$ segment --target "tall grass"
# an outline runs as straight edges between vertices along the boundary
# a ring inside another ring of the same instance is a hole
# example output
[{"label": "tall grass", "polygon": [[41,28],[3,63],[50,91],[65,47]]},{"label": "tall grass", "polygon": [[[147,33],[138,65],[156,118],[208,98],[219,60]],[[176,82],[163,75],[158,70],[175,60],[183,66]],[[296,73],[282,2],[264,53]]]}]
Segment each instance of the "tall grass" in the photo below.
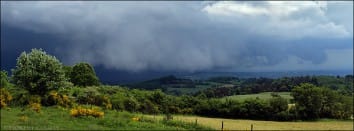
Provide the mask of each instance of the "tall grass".
[{"label": "tall grass", "polygon": [[[141,114],[137,114],[133,113],[116,111],[111,110],[105,111],[105,114],[103,118],[96,118],[91,116],[79,117],[70,117],[70,110],[68,109],[57,107],[44,107],[40,113],[35,112],[24,108],[1,109],[1,130],[193,130],[197,129],[202,130],[210,130],[211,128],[180,121],[166,121],[145,117]],[[139,118],[139,120],[134,120],[131,118]]]}]

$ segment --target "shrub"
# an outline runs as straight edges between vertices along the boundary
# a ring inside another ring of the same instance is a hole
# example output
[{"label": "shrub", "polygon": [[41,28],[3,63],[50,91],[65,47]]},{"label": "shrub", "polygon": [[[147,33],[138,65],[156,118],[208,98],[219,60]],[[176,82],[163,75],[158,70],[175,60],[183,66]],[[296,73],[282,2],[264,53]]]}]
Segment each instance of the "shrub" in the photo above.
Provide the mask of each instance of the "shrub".
[{"label": "shrub", "polygon": [[110,99],[107,95],[103,95],[99,92],[98,92],[96,87],[89,87],[87,88],[83,88],[76,91],[74,92],[77,92],[77,102],[80,104],[90,104],[98,106],[101,106],[105,108],[106,109],[112,109],[112,105],[113,106]]},{"label": "shrub", "polygon": [[33,95],[29,96],[28,100],[28,104],[35,103],[41,103],[41,97],[38,95]]},{"label": "shrub", "polygon": [[59,94],[59,93],[55,91],[51,91],[45,98],[46,102],[45,101],[46,105],[58,105],[64,107],[71,107],[73,104],[72,100],[70,100],[69,96],[68,96],[64,94]]},{"label": "shrub", "polygon": [[112,109],[119,110],[123,110],[125,109],[124,104],[124,99],[126,99],[124,95],[120,93],[117,93],[113,95],[111,99],[112,107]]},{"label": "shrub", "polygon": [[18,119],[22,122],[26,122],[28,119],[28,117],[24,115],[23,115]]},{"label": "shrub", "polygon": [[286,111],[282,111],[277,113],[276,113],[274,117],[275,120],[281,121],[285,121],[294,120],[294,118],[293,114],[290,113]]},{"label": "shrub", "polygon": [[41,111],[41,103],[40,105],[41,101],[41,97],[37,95],[33,95],[31,96],[30,96],[28,101],[29,105],[28,103],[28,108],[29,108],[34,111],[38,113]]},{"label": "shrub", "polygon": [[3,108],[7,106],[8,104],[12,99],[12,97],[10,93],[4,88],[0,88],[0,108]]},{"label": "shrub", "polygon": [[149,100],[144,100],[141,105],[139,111],[140,109],[140,112],[148,114],[154,114],[159,113],[159,111],[158,106],[154,104]]},{"label": "shrub", "polygon": [[64,72],[62,69],[62,65],[59,60],[54,57],[47,54],[43,50],[39,49],[31,49],[33,50],[29,53],[24,52],[18,57],[16,67],[13,71],[13,75],[12,77],[14,82],[18,87],[23,88],[27,90],[32,94],[44,95],[50,90],[56,89],[60,87],[64,87],[66,79]]},{"label": "shrub", "polygon": [[98,105],[97,102],[96,97],[100,95],[102,95],[97,91],[97,87],[89,87],[85,88],[81,88],[83,89],[77,88],[77,91],[75,91],[77,96],[77,102],[80,104],[89,104]]},{"label": "shrub", "polygon": [[181,113],[184,114],[192,114],[193,112],[193,108],[183,108],[185,109],[181,109]]},{"label": "shrub", "polygon": [[30,109],[38,113],[41,111],[41,104],[39,103],[30,103],[28,106]]},{"label": "shrub", "polygon": [[139,121],[142,120],[138,117],[134,117],[133,116],[132,121]]},{"label": "shrub", "polygon": [[70,115],[73,117],[89,116],[94,116],[92,117],[100,118],[104,116],[104,112],[98,110],[100,109],[96,107],[90,108],[92,109],[82,107],[80,106],[77,107],[72,109],[71,108]]},{"label": "shrub", "polygon": [[9,93],[10,91],[13,98],[11,102],[11,105],[14,106],[21,106],[21,107],[25,105],[28,105],[29,103],[29,99],[31,95],[30,94],[28,91],[22,88],[15,87],[10,89],[9,88]]},{"label": "shrub", "polygon": [[123,101],[125,109],[128,111],[132,112],[136,112],[139,108],[139,103],[133,98],[128,98]]},{"label": "shrub", "polygon": [[112,109],[112,105],[110,100],[108,96],[104,95],[98,95],[100,96],[96,96],[95,99],[95,105],[100,106],[102,106],[106,109]]}]

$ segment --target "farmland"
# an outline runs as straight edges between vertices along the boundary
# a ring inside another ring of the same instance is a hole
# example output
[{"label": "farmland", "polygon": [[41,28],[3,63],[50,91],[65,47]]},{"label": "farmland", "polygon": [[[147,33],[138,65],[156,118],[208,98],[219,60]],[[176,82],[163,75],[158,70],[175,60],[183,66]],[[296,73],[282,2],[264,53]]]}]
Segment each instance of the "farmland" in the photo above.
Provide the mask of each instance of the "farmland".
[{"label": "farmland", "polygon": [[[251,128],[251,124],[253,125],[253,129],[256,130],[353,130],[353,121],[347,120],[348,121],[334,120],[328,120],[324,119],[316,121],[305,121],[287,122],[267,121],[253,120],[233,119],[213,118],[194,116],[187,116],[177,115],[173,117],[175,121],[176,120],[187,122],[194,122],[194,124],[197,119],[197,123],[204,126],[210,127],[217,130],[220,130],[222,121],[224,122],[224,130],[250,130]],[[162,116],[157,116],[155,117],[162,120]],[[152,117],[154,116],[150,116],[148,117]]]},{"label": "farmland", "polygon": [[[270,99],[272,98],[271,94],[273,93],[271,92],[264,92],[255,94],[240,95],[236,95],[224,97],[224,99],[233,99],[242,101],[243,100],[253,98],[266,99]],[[277,92],[277,94],[283,98],[287,99],[288,100],[292,99],[292,95],[291,97],[290,92]]]}]

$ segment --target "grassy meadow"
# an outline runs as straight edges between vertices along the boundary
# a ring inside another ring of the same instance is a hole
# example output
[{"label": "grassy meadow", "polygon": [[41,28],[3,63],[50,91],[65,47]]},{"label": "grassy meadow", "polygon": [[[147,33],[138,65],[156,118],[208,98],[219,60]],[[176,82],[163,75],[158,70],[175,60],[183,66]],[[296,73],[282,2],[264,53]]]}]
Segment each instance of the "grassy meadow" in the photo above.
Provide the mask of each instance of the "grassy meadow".
[{"label": "grassy meadow", "polygon": [[[71,110],[59,107],[46,107],[42,108],[41,112],[37,113],[31,110],[16,107],[18,108],[9,108],[1,110],[1,130],[147,130],[145,129],[154,130],[220,130],[222,120],[224,123],[224,130],[250,130],[253,123],[253,130],[353,130],[353,121],[345,121],[328,119],[324,119],[316,121],[307,121],[285,122],[270,121],[250,120],[234,119],[212,118],[195,116],[179,115],[174,115],[172,121],[163,121],[164,115],[146,115],[138,113],[133,113],[108,110],[104,110],[105,114],[104,118],[84,117],[75,118],[70,116],[70,111]],[[197,125],[195,125],[196,119],[197,121]],[[137,117],[140,120],[136,120]]]},{"label": "grassy meadow", "polygon": [[[222,98],[227,99],[233,99],[242,101],[246,99],[253,98],[257,98],[257,97],[261,99],[268,99],[272,98],[271,93],[273,92],[261,92],[263,93],[253,94],[240,95],[236,95],[224,97]],[[279,95],[284,98],[288,100],[292,99],[292,95],[291,97],[290,92],[275,92]]]},{"label": "grassy meadow", "polygon": [[31,110],[26,109],[16,107],[18,108],[13,108],[1,109],[1,130],[147,130],[145,129],[154,130],[210,130],[211,128],[206,127],[198,125],[195,125],[192,123],[176,121],[164,121],[161,119],[157,119],[145,117],[141,114],[108,110],[104,111],[105,114],[103,118],[85,117],[71,117],[69,109],[58,107],[48,107],[42,108],[41,112],[38,113]]},{"label": "grassy meadow", "polygon": [[[224,130],[250,130],[251,128],[251,124],[253,124],[253,130],[353,130],[353,121],[347,120],[349,121],[334,120],[330,119],[328,120],[324,119],[316,121],[307,121],[285,122],[271,121],[251,120],[233,119],[213,118],[194,116],[187,116],[177,115],[172,117],[174,120],[188,122],[195,123],[196,119],[198,124],[212,128],[216,130],[220,130],[222,121],[224,122]],[[161,119],[164,117],[160,116],[147,116],[150,117],[154,117],[157,119]]]}]

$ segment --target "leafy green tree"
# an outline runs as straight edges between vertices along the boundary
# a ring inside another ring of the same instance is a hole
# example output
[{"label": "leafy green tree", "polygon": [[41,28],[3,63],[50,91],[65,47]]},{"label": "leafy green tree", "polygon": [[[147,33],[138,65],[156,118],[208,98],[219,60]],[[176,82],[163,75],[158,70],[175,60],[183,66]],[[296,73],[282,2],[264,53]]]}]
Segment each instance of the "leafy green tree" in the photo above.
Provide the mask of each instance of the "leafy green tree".
[{"label": "leafy green tree", "polygon": [[294,98],[295,103],[298,116],[299,117],[302,119],[318,119],[321,112],[321,108],[323,104],[322,89],[312,84],[307,83],[303,83],[298,86],[297,86],[292,90],[291,94]]},{"label": "leafy green tree", "polygon": [[340,102],[340,95],[336,92],[328,88],[323,88],[322,90],[322,94],[323,98],[322,99],[321,116],[324,117],[334,117],[335,112],[336,112],[338,107],[337,104],[338,103]]},{"label": "leafy green tree", "polygon": [[336,106],[335,113],[335,118],[344,119],[350,119],[350,117],[353,117],[353,97],[351,96],[341,96],[339,100],[341,102],[338,102],[335,104],[339,106]]},{"label": "leafy green tree", "polygon": [[277,96],[273,96],[269,101],[270,107],[271,107],[271,111],[275,112],[273,113],[278,113],[284,111],[286,111],[288,107],[288,101],[284,98],[283,98],[279,95],[275,95]]},{"label": "leafy green tree", "polygon": [[284,121],[285,120],[289,120],[290,118],[288,111],[287,113],[288,105],[288,101],[284,98],[283,98],[278,94],[272,94],[273,97],[270,99],[269,100],[270,109],[268,113],[270,113],[272,114],[272,118],[270,119],[276,120],[280,120]]},{"label": "leafy green tree", "polygon": [[1,79],[0,88],[5,88],[9,86],[10,85],[7,72],[5,71],[1,71]]},{"label": "leafy green tree", "polygon": [[267,119],[269,117],[270,113],[269,114],[270,107],[268,103],[264,100],[262,100],[258,98],[247,98],[242,104],[242,108],[246,109],[248,110],[242,110],[244,111],[240,112],[244,114],[246,118],[257,119]]},{"label": "leafy green tree", "polygon": [[63,68],[65,75],[66,78],[70,81],[72,81],[70,79],[73,67],[64,65]]},{"label": "leafy green tree", "polygon": [[18,58],[17,61],[16,69],[12,70],[13,74],[13,78],[14,84],[19,87],[24,88],[32,94],[44,95],[46,93],[50,90],[58,89],[60,87],[64,87],[66,84],[66,80],[64,72],[62,69],[62,65],[58,59],[53,56],[49,55],[41,49],[32,49],[30,53],[23,52]]},{"label": "leafy green tree", "polygon": [[74,65],[72,69],[70,79],[71,81],[74,85],[86,87],[87,86],[96,86],[100,84],[99,81],[98,77],[97,77],[93,68],[90,64],[86,63],[79,63],[75,65]]}]

